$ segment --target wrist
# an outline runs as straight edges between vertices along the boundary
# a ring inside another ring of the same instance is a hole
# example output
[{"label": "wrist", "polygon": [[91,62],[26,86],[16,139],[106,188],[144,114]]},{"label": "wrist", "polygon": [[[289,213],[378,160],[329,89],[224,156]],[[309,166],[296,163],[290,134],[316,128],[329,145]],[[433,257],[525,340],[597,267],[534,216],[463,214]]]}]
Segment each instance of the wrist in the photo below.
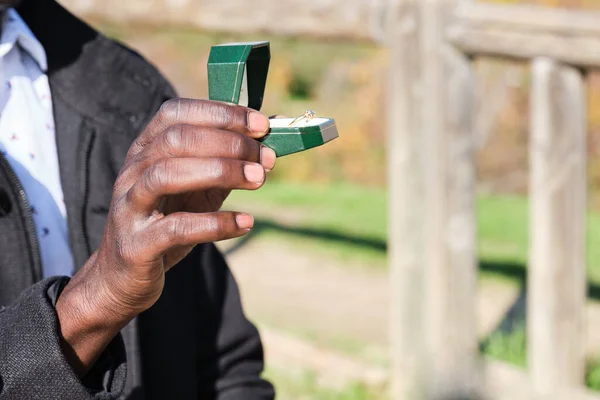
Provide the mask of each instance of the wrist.
[{"label": "wrist", "polygon": [[61,346],[67,359],[76,372],[82,377],[89,370],[106,347],[134,316],[130,316],[126,313],[118,313],[116,308],[110,306],[110,299],[103,287],[103,283],[94,277],[95,268],[91,265],[95,258],[95,254],[79,273],[77,273],[65,287],[58,299],[56,305],[56,312],[58,317],[61,340]]}]

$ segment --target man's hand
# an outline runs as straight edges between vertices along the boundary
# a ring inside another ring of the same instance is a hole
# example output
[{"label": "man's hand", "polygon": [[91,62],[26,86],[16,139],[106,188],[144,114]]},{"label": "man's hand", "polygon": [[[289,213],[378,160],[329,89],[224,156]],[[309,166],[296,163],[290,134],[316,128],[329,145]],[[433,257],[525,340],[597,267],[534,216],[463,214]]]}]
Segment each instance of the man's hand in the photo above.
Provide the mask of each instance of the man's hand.
[{"label": "man's hand", "polygon": [[99,248],[65,288],[57,303],[57,312],[64,341],[63,348],[71,363],[80,374],[85,373],[110,341],[130,320],[153,305],[162,293],[166,272],[184,258],[198,244],[239,237],[247,233],[253,226],[253,217],[243,213],[218,211],[232,189],[255,190],[264,184],[267,174],[275,165],[275,153],[254,140],[265,135],[269,127],[269,121],[264,115],[244,107],[209,101],[177,99],[166,103],[131,147],[116,183],[103,239]]}]

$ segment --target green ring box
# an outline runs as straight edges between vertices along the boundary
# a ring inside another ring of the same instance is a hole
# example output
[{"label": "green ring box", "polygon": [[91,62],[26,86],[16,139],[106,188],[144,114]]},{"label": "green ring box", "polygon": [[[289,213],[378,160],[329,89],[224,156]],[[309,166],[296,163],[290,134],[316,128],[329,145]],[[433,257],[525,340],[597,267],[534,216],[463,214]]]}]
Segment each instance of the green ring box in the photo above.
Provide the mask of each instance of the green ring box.
[{"label": "green ring box", "polygon": [[[242,105],[260,111],[262,105],[270,61],[270,42],[229,43],[212,47],[208,62],[208,75],[209,99]],[[303,120],[293,126],[288,126],[294,118],[285,118],[271,119],[271,125],[270,132],[260,140],[263,144],[273,149],[279,157],[307,150],[324,144],[338,137],[337,127],[334,119],[317,117],[309,121]]]}]

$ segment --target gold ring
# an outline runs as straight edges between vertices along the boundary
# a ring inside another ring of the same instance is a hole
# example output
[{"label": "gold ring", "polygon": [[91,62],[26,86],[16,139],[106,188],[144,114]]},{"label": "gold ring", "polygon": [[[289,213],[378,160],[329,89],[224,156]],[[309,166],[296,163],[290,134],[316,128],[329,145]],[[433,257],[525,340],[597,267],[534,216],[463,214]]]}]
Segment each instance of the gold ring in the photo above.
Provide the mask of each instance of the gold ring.
[{"label": "gold ring", "polygon": [[298,117],[291,122],[288,126],[292,126],[297,123],[303,120],[309,121],[316,117],[316,113],[313,111],[309,109],[307,110],[306,110],[304,114]]}]

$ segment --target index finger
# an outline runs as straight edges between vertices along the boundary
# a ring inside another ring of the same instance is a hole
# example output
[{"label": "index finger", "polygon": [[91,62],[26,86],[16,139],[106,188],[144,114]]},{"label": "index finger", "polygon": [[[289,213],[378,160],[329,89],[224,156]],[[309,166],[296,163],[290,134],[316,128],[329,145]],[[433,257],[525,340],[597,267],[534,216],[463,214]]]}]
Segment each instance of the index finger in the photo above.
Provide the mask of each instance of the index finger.
[{"label": "index finger", "polygon": [[207,100],[185,99],[178,98],[166,101],[144,131],[136,140],[128,152],[128,158],[138,153],[158,135],[172,125],[194,125],[231,131],[249,136],[253,138],[262,138],[268,131],[270,126],[268,118],[259,112],[249,108],[227,103]]}]

